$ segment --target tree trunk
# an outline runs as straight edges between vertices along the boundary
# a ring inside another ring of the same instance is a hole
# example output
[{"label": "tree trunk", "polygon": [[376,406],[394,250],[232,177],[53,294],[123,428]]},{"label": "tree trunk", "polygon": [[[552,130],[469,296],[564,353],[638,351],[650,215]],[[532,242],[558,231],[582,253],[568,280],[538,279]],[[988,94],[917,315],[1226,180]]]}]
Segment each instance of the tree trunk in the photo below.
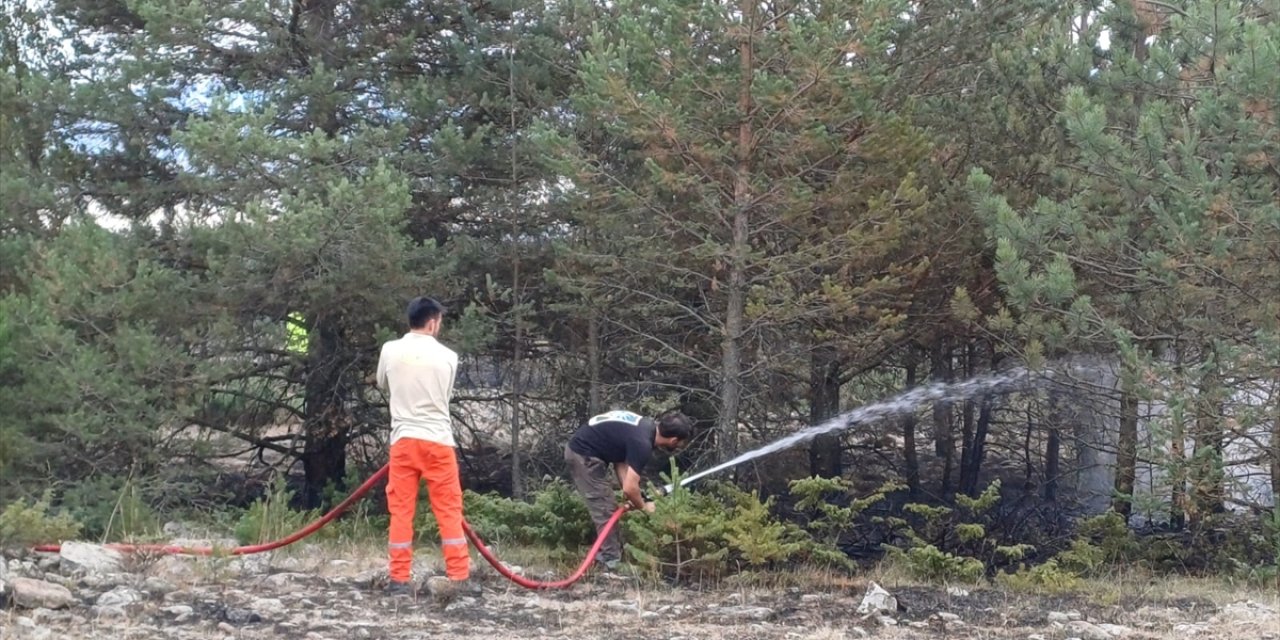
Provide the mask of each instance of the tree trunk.
[{"label": "tree trunk", "polygon": [[522,395],[523,325],[518,309],[520,305],[518,292],[519,280],[519,258],[514,261],[513,275],[514,279],[513,297],[516,303],[513,356],[511,364],[511,382],[512,386],[511,405],[511,490],[514,498],[521,500],[524,496],[524,483],[522,471],[522,445],[521,440],[522,416],[521,393]]},{"label": "tree trunk", "polygon": [[1170,527],[1176,530],[1183,530],[1186,525],[1187,493],[1187,464],[1185,448],[1186,430],[1183,420],[1179,417],[1173,421],[1170,448],[1171,462],[1169,466],[1171,479]]},{"label": "tree trunk", "polygon": [[[840,384],[838,373],[837,355],[828,347],[817,347],[812,353],[810,361],[810,412],[809,421],[811,425],[819,424],[839,414],[839,400]],[[841,440],[838,434],[825,434],[815,438],[809,447],[810,475],[830,478],[839,477],[843,474]]]},{"label": "tree trunk", "polygon": [[963,477],[961,490],[967,495],[975,496],[979,493],[980,477],[985,454],[985,446],[992,417],[994,398],[993,394],[984,394],[979,402],[978,414],[972,439],[967,469],[962,470]]},{"label": "tree trunk", "polygon": [[[307,376],[304,394],[304,503],[309,509],[322,506],[324,488],[331,483],[338,488],[343,488],[346,469],[346,449],[349,439],[350,422],[344,402],[353,394],[342,386],[342,373],[348,360],[338,321],[325,316],[311,318]],[[288,29],[295,54],[308,73],[316,66],[333,67],[331,42],[335,15],[335,1],[321,0],[312,3],[296,2],[292,5],[291,20]],[[335,106],[321,94],[307,99],[306,116],[313,127],[332,139],[340,129]]]},{"label": "tree trunk", "polygon": [[753,152],[752,101],[752,83],[754,71],[755,2],[743,1],[742,6],[742,37],[739,46],[740,64],[739,119],[732,214],[731,243],[729,249],[729,272],[726,290],[726,313],[721,346],[722,356],[720,391],[722,405],[716,428],[721,456],[727,460],[737,453],[738,421],[743,387],[741,341],[745,326],[746,268],[749,246],[749,218],[752,193],[750,180]]},{"label": "tree trunk", "polygon": [[[511,490],[514,498],[523,499],[525,493],[522,466],[521,422],[523,334],[521,278],[521,260],[518,247],[512,255],[512,310],[514,326],[514,341],[511,368],[512,387],[511,416]],[[510,125],[513,133],[517,128],[516,111],[514,49],[514,45],[508,50],[508,91],[510,102]],[[512,185],[519,184],[517,146],[520,136],[513,136],[510,158],[510,179]],[[519,237],[518,216],[512,215],[512,238]]]},{"label": "tree trunk", "polygon": [[1222,512],[1224,508],[1222,461],[1222,431],[1219,422],[1221,418],[1221,382],[1216,370],[1211,370],[1205,374],[1196,403],[1195,438],[1191,464],[1192,504],[1192,525],[1201,524],[1205,516]]},{"label": "tree trunk", "polygon": [[1137,449],[1138,403],[1132,380],[1133,372],[1122,373],[1121,387],[1119,427],[1117,446],[1117,455],[1114,485],[1115,495],[1111,507],[1127,521],[1131,517],[1133,492],[1135,488]]},{"label": "tree trunk", "polygon": [[[945,401],[933,403],[933,416],[935,435],[935,454],[943,459],[943,468],[940,491],[943,496],[951,492],[951,479],[954,461],[955,445],[952,425],[951,404]],[[948,382],[951,378],[950,356],[944,340],[939,340],[933,350],[931,361],[931,378],[936,382]]]},{"label": "tree trunk", "polygon": [[1274,411],[1270,442],[1270,474],[1273,504],[1280,510],[1280,383],[1273,384],[1272,399],[1274,406]]},{"label": "tree trunk", "polygon": [[[1186,527],[1187,500],[1186,417],[1180,407],[1173,407],[1170,413],[1171,426],[1169,471],[1171,484],[1170,507],[1170,528],[1179,531]],[[1175,344],[1175,374],[1179,380],[1184,379],[1183,350]]]},{"label": "tree trunk", "polygon": [[960,442],[961,448],[959,466],[959,491],[967,494],[970,480],[969,475],[974,444],[975,402],[970,397],[963,401],[961,413],[961,433]]},{"label": "tree trunk", "polygon": [[1060,418],[1063,414],[1061,393],[1054,391],[1050,391],[1048,400],[1050,409],[1050,425],[1047,435],[1044,457],[1044,484],[1043,497],[1045,501],[1050,502],[1056,501],[1058,489],[1058,481],[1060,473],[1061,451],[1061,427]]},{"label": "tree trunk", "polygon": [[304,473],[303,503],[308,508],[317,508],[323,505],[325,488],[331,484],[339,489],[344,488],[346,468],[346,449],[349,439],[350,422],[344,401],[348,394],[344,388],[342,376],[347,360],[341,352],[342,339],[339,331],[332,320],[325,318],[312,319],[309,335],[308,372],[305,383],[303,413],[304,447],[302,458]]},{"label": "tree trunk", "polygon": [[[910,498],[915,499],[921,495],[919,462],[916,447],[916,433],[917,417],[914,411],[907,414],[902,421],[902,426],[904,457],[904,471]],[[909,345],[907,355],[905,385],[908,390],[916,386],[917,366],[915,347]]]},{"label": "tree trunk", "polygon": [[600,317],[594,312],[588,316],[588,336],[587,353],[589,382],[588,399],[588,412],[590,416],[598,415],[602,409],[602,382],[601,378],[602,362],[602,355],[600,345]]}]

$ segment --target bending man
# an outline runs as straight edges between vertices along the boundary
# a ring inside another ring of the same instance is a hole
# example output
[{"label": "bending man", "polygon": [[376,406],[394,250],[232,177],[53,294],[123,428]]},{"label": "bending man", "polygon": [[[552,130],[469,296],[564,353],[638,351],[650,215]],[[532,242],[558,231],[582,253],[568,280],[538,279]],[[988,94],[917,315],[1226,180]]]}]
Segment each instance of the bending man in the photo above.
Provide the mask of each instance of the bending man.
[{"label": "bending man", "polygon": [[391,421],[389,477],[386,492],[390,516],[389,539],[389,590],[394,594],[412,594],[411,573],[414,534],[413,523],[421,480],[425,479],[431,508],[438,522],[446,571],[446,578],[434,577],[426,583],[432,594],[442,600],[450,600],[460,592],[470,577],[470,556],[463,530],[463,501],[449,407],[458,361],[457,354],[437,341],[445,308],[432,298],[420,297],[410,301],[407,310],[409,332],[399,339],[387,342],[381,349],[377,372],[378,387],[389,392]]},{"label": "bending man", "polygon": [[[612,411],[592,418],[573,435],[564,450],[565,459],[577,490],[583,495],[598,533],[617,508],[610,470],[617,476],[626,499],[634,508],[649,512],[653,511],[653,504],[645,500],[641,490],[641,473],[649,461],[655,447],[668,451],[674,451],[690,438],[692,422],[685,414],[673,411],[664,414],[655,421],[628,411]],[[622,560],[622,548],[619,534],[616,527],[606,539],[596,559],[608,569],[615,569]]]}]

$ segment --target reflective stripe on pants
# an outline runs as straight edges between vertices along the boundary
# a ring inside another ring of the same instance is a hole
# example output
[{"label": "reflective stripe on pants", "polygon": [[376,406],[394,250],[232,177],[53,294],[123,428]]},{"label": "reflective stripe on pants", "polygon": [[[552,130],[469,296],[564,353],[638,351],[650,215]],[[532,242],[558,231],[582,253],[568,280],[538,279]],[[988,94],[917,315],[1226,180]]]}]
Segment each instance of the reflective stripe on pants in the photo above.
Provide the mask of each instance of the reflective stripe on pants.
[{"label": "reflective stripe on pants", "polygon": [[470,566],[469,550],[463,532],[463,503],[455,449],[442,444],[409,438],[401,438],[391,446],[389,475],[386,491],[390,521],[388,545],[390,579],[401,582],[411,579],[413,526],[420,481],[426,481],[430,505],[438,523],[447,577],[454,581],[469,578]]}]

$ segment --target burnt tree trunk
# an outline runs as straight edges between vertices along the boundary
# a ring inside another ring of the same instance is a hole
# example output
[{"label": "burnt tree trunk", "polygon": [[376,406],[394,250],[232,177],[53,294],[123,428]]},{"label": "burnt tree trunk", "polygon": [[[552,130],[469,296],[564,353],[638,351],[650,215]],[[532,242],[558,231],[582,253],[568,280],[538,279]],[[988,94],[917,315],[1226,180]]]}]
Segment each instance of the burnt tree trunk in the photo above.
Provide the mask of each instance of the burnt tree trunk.
[{"label": "burnt tree trunk", "polygon": [[1272,398],[1274,406],[1272,426],[1270,437],[1270,475],[1273,504],[1280,505],[1280,382],[1273,387]]},{"label": "burnt tree trunk", "polygon": [[1222,389],[1218,371],[1211,369],[1203,377],[1196,404],[1197,414],[1195,420],[1194,449],[1191,459],[1191,506],[1192,525],[1202,524],[1206,516],[1224,512],[1224,500],[1222,458],[1223,433],[1221,423],[1222,406],[1221,399]]},{"label": "burnt tree trunk", "polygon": [[[819,347],[813,350],[810,360],[810,410],[809,423],[816,425],[838,415],[840,408],[840,388],[838,356],[830,347]],[[810,475],[831,478],[840,477],[843,473],[841,440],[838,434],[824,434],[815,438],[809,448]]]},{"label": "burnt tree trunk", "polygon": [[1124,517],[1127,523],[1132,511],[1132,498],[1135,486],[1138,412],[1138,401],[1129,375],[1125,375],[1121,385],[1119,430],[1117,444],[1117,456],[1114,485],[1115,495],[1112,506],[1114,511]]},{"label": "burnt tree trunk", "polygon": [[602,357],[600,327],[601,322],[599,316],[595,313],[591,313],[588,318],[587,347],[587,361],[589,381],[588,392],[588,417],[600,414],[603,406],[603,394],[601,374],[602,366]]},{"label": "burnt tree trunk", "polygon": [[[914,499],[921,495],[919,462],[916,447],[916,435],[917,417],[914,411],[903,417],[902,424],[904,467],[904,471],[910,498]],[[908,347],[905,387],[910,389],[916,386],[917,366],[915,347]]]},{"label": "burnt tree trunk", "polygon": [[993,412],[994,398],[993,394],[984,394],[978,403],[978,413],[971,442],[969,448],[969,453],[966,467],[962,470],[961,491],[970,496],[975,496],[979,493],[980,477],[985,454],[985,445],[987,440]]},{"label": "burnt tree trunk", "polygon": [[342,373],[353,358],[343,352],[344,341],[339,329],[331,319],[322,317],[312,320],[309,334],[308,371],[304,388],[303,426],[304,446],[302,457],[304,476],[303,502],[308,509],[323,506],[325,489],[330,484],[339,489],[343,489],[346,472],[346,449],[349,442],[351,422],[345,402],[350,393]]},{"label": "burnt tree trunk", "polygon": [[[955,452],[955,446],[952,419],[951,402],[941,401],[933,404],[933,416],[935,440],[935,454],[943,460],[940,494],[945,495],[950,494]],[[940,340],[934,347],[931,359],[931,379],[936,382],[949,382],[951,377],[950,354],[944,340]]]}]

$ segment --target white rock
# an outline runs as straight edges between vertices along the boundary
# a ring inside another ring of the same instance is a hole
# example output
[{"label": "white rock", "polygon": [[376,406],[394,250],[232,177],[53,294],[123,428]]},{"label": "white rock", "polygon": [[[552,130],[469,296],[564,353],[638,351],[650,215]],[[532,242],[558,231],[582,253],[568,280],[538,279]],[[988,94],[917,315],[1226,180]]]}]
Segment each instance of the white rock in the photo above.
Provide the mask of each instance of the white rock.
[{"label": "white rock", "polygon": [[767,607],[745,606],[732,606],[719,608],[715,614],[718,619],[729,621],[766,621],[773,617],[775,613],[773,609]]},{"label": "white rock", "polygon": [[1110,633],[1096,625],[1082,620],[1073,620],[1067,624],[1067,630],[1084,640],[1111,640],[1113,637]]},{"label": "white rock", "polygon": [[92,573],[105,574],[119,572],[122,566],[123,556],[119,551],[98,545],[74,541],[62,542],[59,554],[63,566],[69,569]]},{"label": "white rock", "polygon": [[16,606],[32,609],[42,608],[53,609],[61,609],[71,605],[77,601],[68,588],[48,582],[26,578],[14,578],[8,586],[12,589],[11,599]]},{"label": "white rock", "polygon": [[176,621],[181,622],[190,618],[194,615],[194,611],[193,607],[186,605],[173,605],[171,606],[163,607],[159,609],[160,612],[169,616],[173,617]]},{"label": "white rock", "polygon": [[150,567],[149,572],[152,576],[173,582],[182,582],[194,576],[194,563],[196,562],[193,558],[179,555],[166,555],[158,560]]},{"label": "white rock", "polygon": [[946,590],[947,594],[954,597],[967,597],[970,595],[970,591],[966,589],[959,587],[953,586],[949,586]]},{"label": "white rock", "polygon": [[939,612],[934,615],[940,620],[947,623],[954,623],[960,621],[960,616],[956,614],[948,612]]},{"label": "white rock", "polygon": [[867,614],[875,612],[896,612],[898,605],[896,598],[886,590],[876,583],[871,582],[857,610],[857,614]]},{"label": "white rock", "polygon": [[638,613],[640,609],[636,602],[627,600],[617,600],[604,603],[604,607],[609,610],[630,613]]},{"label": "white rock", "polygon": [[287,613],[287,608],[282,601],[276,598],[260,598],[253,601],[250,607],[253,611],[263,618],[268,619],[282,616]]},{"label": "white rock", "polygon": [[128,618],[125,608],[121,606],[98,606],[94,605],[90,610],[92,617],[102,620],[111,620],[113,619],[120,620]]},{"label": "white rock", "polygon": [[1052,611],[1047,614],[1047,621],[1051,623],[1059,623],[1064,624],[1070,621],[1072,619],[1065,613]]},{"label": "white rock", "polygon": [[1133,634],[1133,630],[1125,626],[1121,625],[1106,623],[1100,623],[1095,625],[1109,634],[1113,638],[1125,638]]},{"label": "white rock", "polygon": [[284,590],[288,591],[297,590],[301,588],[298,583],[306,579],[306,575],[299,573],[277,573],[267,576],[262,582],[278,590]]},{"label": "white rock", "polygon": [[14,640],[46,640],[52,637],[52,633],[50,629],[39,626],[33,619],[26,617],[18,617],[13,622]]},{"label": "white rock", "polygon": [[143,589],[149,593],[155,595],[162,596],[176,590],[176,587],[170,583],[158,577],[147,577],[143,583]]},{"label": "white rock", "polygon": [[145,599],[140,592],[130,587],[119,586],[109,591],[102,594],[95,601],[96,605],[100,607],[123,607],[141,602]]}]

